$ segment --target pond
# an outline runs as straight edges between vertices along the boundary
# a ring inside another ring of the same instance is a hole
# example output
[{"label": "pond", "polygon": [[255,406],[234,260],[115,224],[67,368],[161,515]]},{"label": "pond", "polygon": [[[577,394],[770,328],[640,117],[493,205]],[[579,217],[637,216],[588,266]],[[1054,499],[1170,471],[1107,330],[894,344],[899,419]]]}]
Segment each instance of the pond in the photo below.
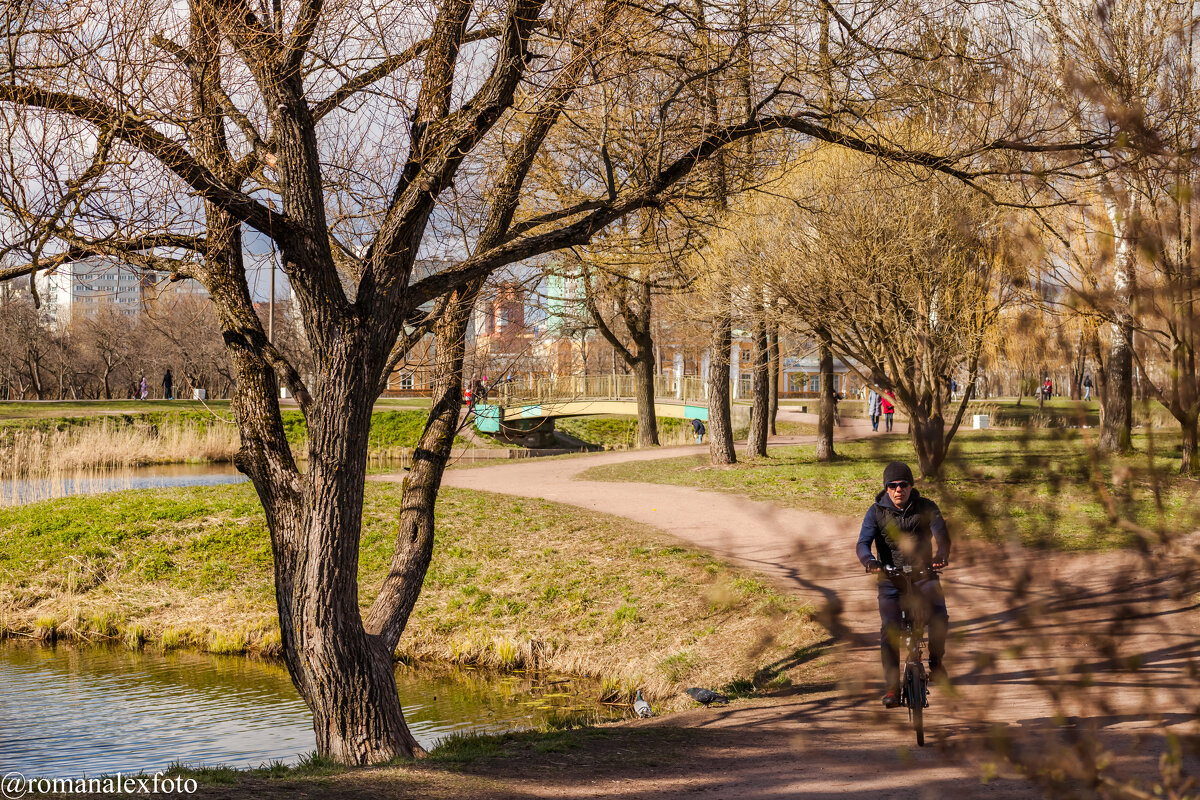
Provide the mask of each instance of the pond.
[{"label": "pond", "polygon": [[[153,773],[177,762],[192,765],[255,767],[274,761],[293,763],[316,748],[311,718],[282,664],[247,658],[183,652],[136,652],[118,648],[6,644],[0,646],[0,774],[19,772],[26,776],[74,778],[114,773]],[[583,714],[594,720],[628,716],[627,709],[597,703],[598,685],[579,678],[527,674],[509,675],[474,670],[397,666],[396,677],[408,724],[418,741],[428,749],[455,732],[501,732],[535,727],[554,716]]]},{"label": "pond", "polygon": [[50,478],[25,478],[0,480],[0,505],[20,505],[50,499],[82,494],[93,494],[114,491],[239,483],[247,479],[230,463],[205,463],[201,464],[172,464],[137,467],[90,469],[58,474]]}]

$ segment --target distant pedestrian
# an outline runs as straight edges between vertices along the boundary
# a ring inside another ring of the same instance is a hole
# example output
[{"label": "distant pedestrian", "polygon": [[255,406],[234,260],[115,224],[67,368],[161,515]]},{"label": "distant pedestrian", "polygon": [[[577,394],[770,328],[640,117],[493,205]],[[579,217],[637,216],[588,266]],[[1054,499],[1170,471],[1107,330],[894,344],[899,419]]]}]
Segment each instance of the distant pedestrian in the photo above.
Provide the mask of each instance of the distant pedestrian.
[{"label": "distant pedestrian", "polygon": [[957,399],[958,386],[956,380],[952,378],[950,383],[951,397],[951,401],[953,402]]},{"label": "distant pedestrian", "polygon": [[893,401],[894,397],[893,391],[889,389],[885,392],[886,397],[881,398],[881,407],[885,421],[885,432],[892,432],[893,428],[893,417],[895,409]]},{"label": "distant pedestrian", "polygon": [[835,390],[833,394],[833,413],[835,425],[839,427],[841,426],[840,418],[838,410],[838,402],[844,398],[840,392]]},{"label": "distant pedestrian", "polygon": [[869,391],[867,400],[869,416],[872,424],[873,431],[877,432],[882,412],[882,399],[880,394],[873,388]]},{"label": "distant pedestrian", "polygon": [[173,400],[173,377],[170,369],[168,368],[165,373],[162,380],[162,385],[164,392],[164,398],[168,400]]},{"label": "distant pedestrian", "polygon": [[1091,393],[1093,388],[1092,378],[1090,374],[1086,374],[1083,379],[1082,385],[1084,389],[1084,395],[1083,400],[1086,401],[1090,400]]},{"label": "distant pedestrian", "polygon": [[695,443],[698,445],[703,444],[703,438],[706,432],[705,426],[701,420],[697,418],[690,420],[695,438]]},{"label": "distant pedestrian", "polygon": [[1044,381],[1043,388],[1044,399],[1047,401],[1050,400],[1052,396],[1053,386],[1051,378],[1047,376]]},{"label": "distant pedestrian", "polygon": [[139,399],[146,400],[149,394],[149,389],[144,375],[140,378],[139,391]]}]

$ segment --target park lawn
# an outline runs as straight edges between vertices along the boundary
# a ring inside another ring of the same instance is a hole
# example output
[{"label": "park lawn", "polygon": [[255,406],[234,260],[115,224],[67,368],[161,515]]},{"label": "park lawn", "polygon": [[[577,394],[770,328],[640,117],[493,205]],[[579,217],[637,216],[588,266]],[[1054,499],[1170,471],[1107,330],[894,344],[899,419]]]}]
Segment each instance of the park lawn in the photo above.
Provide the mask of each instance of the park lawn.
[{"label": "park lawn", "polygon": [[[195,412],[213,411],[231,419],[230,401],[226,399],[215,399],[202,402],[190,400],[96,400],[74,401],[0,401],[0,422],[36,419],[148,414],[146,413]],[[376,410],[415,408],[428,408],[430,402],[428,398],[380,398],[375,405]]]},{"label": "park lawn", "polygon": [[133,417],[148,414],[173,414],[183,412],[210,414],[214,412],[228,419],[231,413],[228,400],[197,401],[185,400],[168,401],[164,400],[105,400],[101,401],[0,401],[0,424],[11,425],[31,421],[104,417]]},{"label": "park lawn", "polygon": [[[594,415],[592,416],[564,417],[555,420],[556,429],[588,444],[606,449],[631,448],[637,445],[637,420],[636,416],[614,415]],[[689,420],[670,417],[657,418],[659,438],[661,444],[673,444],[690,443],[693,439]]]},{"label": "park lawn", "polygon": [[[637,420],[635,416],[597,415],[556,419],[556,428],[565,433],[589,444],[607,449],[634,448],[637,444]],[[661,417],[657,420],[659,431],[659,437],[661,445],[693,444],[694,438],[689,420],[670,417]],[[816,434],[816,425],[787,421],[777,421],[777,435],[799,436]],[[735,438],[745,438],[748,429],[744,424],[734,430]]]},{"label": "park lawn", "polygon": [[[802,676],[771,667],[822,642],[825,636],[804,603],[770,588],[761,578],[679,545],[664,534],[623,519],[541,501],[444,488],[438,504],[435,552],[420,599],[397,653],[398,658],[466,663],[503,668],[536,667],[600,678],[613,698],[625,698],[638,686],[658,704],[687,704],[677,693],[683,686],[702,685],[746,690],[752,686],[783,685]],[[254,489],[244,485],[123,492],[0,509],[0,621],[6,635],[124,641],[129,646],[190,647],[217,652],[279,652],[269,539]],[[401,491],[399,484],[371,482],[367,487],[360,566],[361,602],[369,605],[384,575],[392,549]]]},{"label": "park lawn", "polygon": [[965,422],[970,422],[970,415],[987,414],[990,418],[989,422],[994,427],[1078,428],[1084,426],[1095,428],[1099,426],[1099,404],[1097,400],[1082,402],[1059,396],[1044,402],[1040,409],[1034,397],[979,400],[969,402]]},{"label": "park lawn", "polygon": [[[1025,544],[1063,550],[1100,550],[1133,546],[1166,533],[1192,529],[1200,520],[1197,504],[1200,483],[1178,477],[1178,438],[1159,434],[1153,441],[1158,455],[1151,461],[1147,434],[1135,436],[1136,454],[1106,462],[1092,459],[1085,431],[971,431],[958,433],[940,485],[918,481],[918,489],[939,502],[956,535],[991,540],[1019,539]],[[704,455],[595,467],[583,472],[580,479],[664,483],[730,492],[781,505],[860,518],[878,493],[882,466],[893,459],[916,464],[911,445],[903,435],[880,436],[836,444],[837,462],[817,464],[813,447],[773,448],[768,458],[743,461],[730,467],[712,467]]]},{"label": "park lawn", "polygon": [[[374,454],[383,454],[398,450],[410,450],[418,444],[428,418],[427,409],[401,408],[382,410],[377,409],[372,413],[369,440],[369,451]],[[284,410],[282,416],[285,432],[293,450],[302,453],[307,443],[307,424],[302,412]],[[466,439],[456,435],[454,443],[458,445],[466,444]]]},{"label": "park lawn", "polygon": [[776,425],[776,435],[783,436],[815,436],[817,433],[817,425],[810,423],[777,420]]}]

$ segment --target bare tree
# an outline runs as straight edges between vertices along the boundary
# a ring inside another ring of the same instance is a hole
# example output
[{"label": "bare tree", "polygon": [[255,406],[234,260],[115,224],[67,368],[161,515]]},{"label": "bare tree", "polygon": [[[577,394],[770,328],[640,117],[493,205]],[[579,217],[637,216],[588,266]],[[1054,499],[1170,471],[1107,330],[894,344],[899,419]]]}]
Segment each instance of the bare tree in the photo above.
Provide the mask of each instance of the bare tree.
[{"label": "bare tree", "polygon": [[[285,660],[300,694],[312,710],[319,753],[349,764],[372,763],[421,752],[406,725],[392,672],[392,657],[418,596],[433,548],[432,514],[460,410],[464,331],[481,282],[498,267],[562,248],[584,245],[612,222],[672,202],[698,166],[737,141],[784,131],[971,179],[994,170],[987,156],[1013,147],[1060,149],[1024,112],[991,123],[980,138],[934,153],[896,145],[864,112],[862,98],[890,95],[913,23],[873,25],[850,74],[845,116],[821,114],[805,99],[812,80],[794,45],[812,9],[781,3],[756,31],[752,116],[711,118],[686,90],[695,82],[680,53],[694,53],[695,21],[685,9],[670,4],[660,10],[618,0],[441,0],[425,14],[404,3],[330,6],[311,0],[256,4],[236,0],[192,0],[186,7],[150,1],[7,4],[6,46],[0,55],[0,125],[5,135],[0,184],[4,245],[1,281],[102,253],[141,268],[197,279],[209,293],[236,387],[231,401],[243,442],[235,463],[251,478],[266,514],[275,562],[275,588]],[[360,610],[357,570],[370,412],[391,368],[422,335],[432,332],[439,360],[429,419],[407,478],[390,571],[369,609]],[[307,384],[296,365],[267,336],[251,298],[244,253],[246,231],[268,239],[281,255],[316,369]],[[672,137],[647,150],[654,158],[636,171],[616,174],[601,129],[574,121],[618,101],[632,107],[610,116]],[[279,385],[288,386],[308,422],[307,470],[297,468],[280,420]],[[452,219],[470,233],[450,264],[432,275],[414,274],[422,249],[437,247]],[[643,76],[636,95],[604,99],[617,76]],[[734,65],[719,63],[708,77],[722,81]],[[847,20],[843,30],[860,42],[866,33]]]},{"label": "bare tree", "polygon": [[117,386],[117,396],[123,396],[133,377],[128,372],[141,348],[135,320],[128,315],[110,307],[105,307],[79,321],[77,327],[82,346],[93,362],[92,372],[105,399],[113,399],[114,382]]},{"label": "bare tree", "polygon": [[[606,239],[608,254],[606,258],[585,258],[581,265],[586,306],[597,329],[634,374],[638,424],[638,447],[658,446],[659,442],[655,406],[656,353],[653,336],[654,295],[673,290],[678,274],[669,255],[657,246],[652,215],[648,215],[639,232],[623,246],[617,242]],[[618,263],[610,263],[615,252]],[[613,309],[611,314],[606,313],[605,306]],[[619,320],[624,333],[616,325]]]},{"label": "bare tree", "polygon": [[[936,478],[973,391],[986,338],[1002,309],[1015,297],[1003,216],[983,197],[953,183],[890,173],[864,160],[829,152],[812,162],[813,172],[795,184],[806,193],[804,205],[780,202],[756,206],[752,223],[759,227],[760,273],[799,321],[813,330],[826,348],[822,361],[831,361],[829,350],[837,353],[870,384],[882,391],[890,388],[909,415],[909,432],[922,474]],[[950,380],[961,366],[968,375],[957,409],[950,408]],[[823,388],[823,401],[832,402],[830,384]]]}]

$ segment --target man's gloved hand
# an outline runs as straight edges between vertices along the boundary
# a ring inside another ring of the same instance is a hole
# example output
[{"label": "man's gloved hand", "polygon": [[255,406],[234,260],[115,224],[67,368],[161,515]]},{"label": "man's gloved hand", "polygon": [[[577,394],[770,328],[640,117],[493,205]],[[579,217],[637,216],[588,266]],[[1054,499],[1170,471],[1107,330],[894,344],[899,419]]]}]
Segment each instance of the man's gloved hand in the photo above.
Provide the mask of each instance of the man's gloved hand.
[{"label": "man's gloved hand", "polygon": [[882,568],[882,564],[878,559],[870,558],[865,563],[866,572],[869,573],[879,572]]}]

